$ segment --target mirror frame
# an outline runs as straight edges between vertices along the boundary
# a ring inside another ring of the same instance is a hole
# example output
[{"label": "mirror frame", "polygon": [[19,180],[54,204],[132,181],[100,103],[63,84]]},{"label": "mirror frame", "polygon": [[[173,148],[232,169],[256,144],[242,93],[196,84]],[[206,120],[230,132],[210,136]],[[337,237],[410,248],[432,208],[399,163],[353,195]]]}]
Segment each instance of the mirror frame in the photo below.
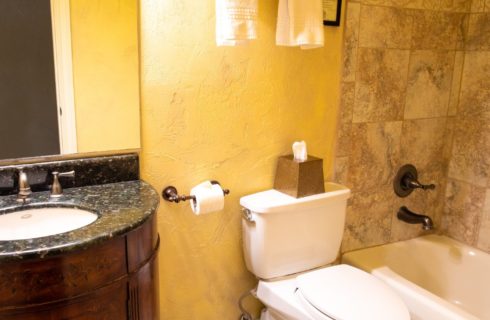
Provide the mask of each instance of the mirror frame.
[{"label": "mirror frame", "polygon": [[55,74],[59,136],[60,150],[60,154],[67,154],[78,153],[75,110],[75,103],[73,77],[72,45],[71,30],[70,1],[64,0],[50,0],[53,40],[53,46]]},{"label": "mirror frame", "polygon": [[65,160],[79,159],[84,158],[90,158],[104,156],[110,156],[115,155],[136,153],[136,154],[140,155],[141,149],[139,148],[137,149],[126,149],[106,151],[96,152],[81,153],[77,153],[62,155],[54,155],[34,157],[17,158],[9,159],[0,159],[0,168],[15,165],[29,164],[49,162]]}]

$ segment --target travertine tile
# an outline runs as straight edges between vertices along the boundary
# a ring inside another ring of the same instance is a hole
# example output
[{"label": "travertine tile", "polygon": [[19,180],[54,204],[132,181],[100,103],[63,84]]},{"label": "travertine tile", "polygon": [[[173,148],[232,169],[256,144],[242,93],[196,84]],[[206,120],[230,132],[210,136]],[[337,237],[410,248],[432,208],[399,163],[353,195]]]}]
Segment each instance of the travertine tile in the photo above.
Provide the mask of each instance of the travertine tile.
[{"label": "travertine tile", "polygon": [[353,124],[352,131],[352,146],[351,155],[349,161],[349,168],[348,179],[352,186],[352,191],[374,191],[385,186],[391,186],[394,176],[399,165],[400,147],[400,140],[402,128],[402,122],[366,123]]},{"label": "travertine tile", "polygon": [[428,9],[438,11],[462,12],[469,12],[471,8],[472,2],[471,0],[425,0],[421,2],[424,9]]},{"label": "travertine tile", "polygon": [[[334,169],[334,180],[350,187],[354,193],[349,202],[342,252],[410,238],[425,234],[420,225],[409,225],[396,219],[396,212],[403,204],[413,211],[431,216],[437,228],[444,230],[450,236],[490,252],[490,156],[490,92],[490,64],[488,15],[482,12],[490,12],[490,0],[470,0],[361,0],[348,2],[347,6],[353,6],[346,20],[344,52],[343,81],[351,81],[350,87],[342,87],[342,105],[349,105],[352,109],[341,107],[337,153]],[[392,178],[401,164],[414,163],[419,168],[419,180],[424,183],[436,183],[436,189],[429,191],[416,190],[407,198],[397,198],[392,191]],[[467,14],[470,10],[481,14]],[[483,210],[486,193],[487,204]],[[448,173],[453,179],[446,180]],[[474,51],[464,53],[463,49]]]},{"label": "travertine tile", "polygon": [[349,155],[351,147],[351,128],[353,112],[354,101],[355,93],[355,82],[349,82],[347,83],[343,82],[341,87],[340,110],[338,129],[338,135],[336,151],[336,156],[345,156]]},{"label": "travertine tile", "polygon": [[[361,0],[361,3],[365,4],[386,6],[391,7],[405,8],[416,9],[425,9],[437,11],[464,12],[469,12],[471,5],[472,0]],[[483,1],[485,0],[478,0]]]},{"label": "travertine tile", "polygon": [[333,181],[335,182],[343,185],[349,187],[349,183],[347,179],[348,177],[348,169],[349,157],[336,157],[335,159],[334,168],[334,172]]},{"label": "travertine tile", "polygon": [[355,76],[357,61],[358,40],[359,36],[360,5],[359,3],[354,3],[348,2],[347,5],[346,17],[346,21],[344,35],[343,61],[342,70],[342,80],[346,82],[355,81]]},{"label": "travertine tile", "polygon": [[358,78],[356,88],[356,95],[354,109],[353,122],[378,121],[386,121],[401,120],[403,113],[404,99],[406,88],[406,78],[408,69],[409,55],[409,50],[381,49],[377,49],[359,48]]},{"label": "travertine tile", "polygon": [[478,231],[483,210],[486,189],[482,188],[460,181],[449,179],[446,191],[446,201],[445,214],[443,218],[443,229],[449,236],[455,239],[471,245],[476,245],[478,238]]},{"label": "travertine tile", "polygon": [[465,62],[462,79],[460,101],[458,111],[458,115],[460,119],[456,124],[455,129],[453,149],[453,156],[450,163],[449,176],[473,183],[479,186],[485,186],[490,185],[490,157],[488,157],[490,150],[490,83],[488,75],[490,74],[490,52],[479,52],[475,51],[466,53],[465,58]]},{"label": "travertine tile", "polygon": [[485,0],[485,6],[484,11],[486,12],[490,12],[490,0]]},{"label": "travertine tile", "polygon": [[350,123],[339,123],[338,126],[338,132],[336,146],[336,156],[342,157],[344,156],[348,156],[350,152],[352,143],[352,139],[351,138],[352,134],[351,131],[352,123],[348,122]]},{"label": "travertine tile", "polygon": [[348,123],[352,122],[353,115],[353,111],[355,99],[355,82],[343,82],[341,87],[340,108],[341,108],[340,113],[340,122],[344,123]]},{"label": "travertine tile", "polygon": [[405,8],[410,8],[414,9],[414,8],[418,9],[422,8],[423,4],[422,3],[426,0],[361,0],[361,3],[369,5],[376,5],[392,7]]},{"label": "travertine tile", "polygon": [[391,204],[394,197],[392,190],[385,189],[378,192],[374,191],[362,192],[358,192],[353,194],[347,209],[346,224],[342,247],[342,252],[350,251],[355,249],[378,245],[389,242],[390,241],[391,221],[393,208]]},{"label": "travertine tile", "polygon": [[478,239],[477,246],[480,249],[490,253],[490,189],[486,189],[485,202],[483,209],[482,217],[480,226]]},{"label": "travertine tile", "polygon": [[429,50],[420,50],[411,52],[407,89],[405,111],[404,115],[405,119],[411,119],[446,116],[448,108],[454,62],[454,52],[437,51]]},{"label": "travertine tile", "polygon": [[470,14],[467,35],[465,43],[465,50],[490,50],[490,13],[476,13],[474,14]]},{"label": "travertine tile", "polygon": [[453,116],[446,118],[446,125],[444,143],[444,148],[442,156],[444,159],[445,169],[444,167],[445,176],[447,176],[447,172],[449,164],[449,162],[452,156],[452,151],[454,136],[454,127],[456,122],[456,118]]},{"label": "travertine tile", "polygon": [[482,187],[486,187],[490,171],[490,159],[488,156],[490,149],[490,136],[489,123],[490,119],[486,119],[479,117],[462,118],[457,119],[454,130],[454,135],[451,160],[449,164],[449,177],[468,182]]},{"label": "travertine tile", "polygon": [[414,22],[413,26],[411,47],[414,49],[426,49],[449,50],[455,50],[463,47],[464,34],[467,22],[466,18],[467,14],[461,13],[440,12],[434,11],[423,10],[414,12]]},{"label": "travertine tile", "polygon": [[378,48],[386,48],[409,49],[410,43],[413,18],[410,10],[396,8],[373,6],[367,6],[363,5],[361,8],[360,23],[359,44],[361,47]]},{"label": "travertine tile", "polygon": [[483,51],[481,52],[475,51],[466,53],[461,84],[460,102],[459,103],[458,113],[466,117],[480,117],[485,113],[490,112],[490,83],[489,79],[490,71],[490,51]]},{"label": "travertine tile", "polygon": [[448,112],[448,116],[453,116],[456,114],[459,102],[459,98],[461,85],[461,78],[463,69],[464,61],[464,51],[457,51],[455,54],[455,58],[454,67],[452,75],[452,79],[451,92],[449,102]]},{"label": "travertine tile", "polygon": [[485,0],[472,0],[471,12],[475,13],[478,12],[483,12],[485,9]]},{"label": "travertine tile", "polygon": [[446,118],[442,117],[440,118],[422,119],[418,120],[404,121],[403,126],[401,140],[401,157],[402,161],[412,164],[417,167],[420,172],[438,172],[443,173],[447,159],[443,158],[446,135]]}]

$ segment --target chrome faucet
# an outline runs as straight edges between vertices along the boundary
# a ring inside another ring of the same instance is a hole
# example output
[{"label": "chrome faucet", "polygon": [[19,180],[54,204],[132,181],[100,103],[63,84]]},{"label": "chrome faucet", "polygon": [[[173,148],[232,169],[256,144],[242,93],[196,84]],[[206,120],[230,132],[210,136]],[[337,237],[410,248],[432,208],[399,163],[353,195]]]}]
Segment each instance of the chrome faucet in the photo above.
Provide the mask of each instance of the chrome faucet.
[{"label": "chrome faucet", "polygon": [[30,201],[29,197],[32,192],[30,186],[28,182],[27,174],[22,170],[24,169],[20,169],[18,173],[18,185],[19,189],[17,197],[17,201],[19,202],[23,202],[24,203]]},{"label": "chrome faucet", "polygon": [[423,230],[432,230],[434,227],[432,219],[429,216],[423,215],[418,214],[411,211],[406,207],[402,206],[399,210],[397,214],[397,218],[400,220],[410,224],[422,224],[423,228]]},{"label": "chrome faucet", "polygon": [[62,196],[63,192],[62,186],[61,185],[59,181],[59,177],[75,177],[75,170],[67,172],[63,172],[61,173],[56,171],[52,172],[53,178],[53,183],[51,187],[51,192],[50,197],[53,198],[57,198]]}]

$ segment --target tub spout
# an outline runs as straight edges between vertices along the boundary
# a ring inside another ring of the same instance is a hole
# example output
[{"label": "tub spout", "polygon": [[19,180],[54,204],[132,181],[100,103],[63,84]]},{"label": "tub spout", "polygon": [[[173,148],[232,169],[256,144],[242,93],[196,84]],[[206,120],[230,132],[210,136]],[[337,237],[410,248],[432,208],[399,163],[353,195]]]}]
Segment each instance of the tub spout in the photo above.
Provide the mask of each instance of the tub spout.
[{"label": "tub spout", "polygon": [[406,207],[402,206],[399,210],[397,214],[397,218],[400,220],[410,224],[422,224],[423,228],[423,230],[432,230],[434,227],[432,219],[429,216],[423,215],[418,214],[411,211]]}]

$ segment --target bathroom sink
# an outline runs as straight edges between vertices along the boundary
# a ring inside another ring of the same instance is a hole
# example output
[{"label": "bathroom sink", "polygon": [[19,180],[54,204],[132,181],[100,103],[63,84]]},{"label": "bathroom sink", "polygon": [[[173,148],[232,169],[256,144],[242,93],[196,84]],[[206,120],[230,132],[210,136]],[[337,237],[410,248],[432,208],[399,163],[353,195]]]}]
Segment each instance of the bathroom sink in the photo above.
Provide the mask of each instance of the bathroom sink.
[{"label": "bathroom sink", "polygon": [[19,240],[37,238],[59,234],[81,228],[92,223],[98,218],[97,214],[89,211],[73,208],[61,208],[40,208],[30,209],[3,214],[0,214],[0,241]]}]

